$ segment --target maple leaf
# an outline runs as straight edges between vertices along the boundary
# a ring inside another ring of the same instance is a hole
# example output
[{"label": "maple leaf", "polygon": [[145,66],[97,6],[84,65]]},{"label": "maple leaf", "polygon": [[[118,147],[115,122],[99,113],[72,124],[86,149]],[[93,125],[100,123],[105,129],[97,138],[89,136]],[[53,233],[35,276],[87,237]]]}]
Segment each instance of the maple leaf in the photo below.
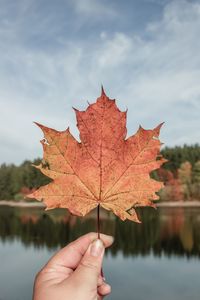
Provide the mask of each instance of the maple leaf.
[{"label": "maple leaf", "polygon": [[163,187],[163,183],[150,178],[150,172],[160,167],[166,160],[159,155],[161,143],[158,138],[162,123],[152,130],[145,130],[140,126],[136,134],[126,139],[126,120],[127,112],[121,112],[116,105],[114,100],[108,99],[102,87],[102,93],[95,103],[89,105],[86,111],[75,110],[80,137],[81,142],[78,142],[72,135],[68,129],[64,131],[57,131],[36,123],[42,130],[44,134],[44,138],[41,142],[43,146],[44,155],[42,163],[36,167],[45,175],[51,178],[53,182],[41,187],[29,196],[38,200],[43,200],[46,205],[47,209],[52,209],[57,207],[66,208],[73,214],[83,216],[99,205],[107,210],[111,210],[123,220],[128,219],[136,222],[140,222],[134,208],[144,206],[156,206],[151,202],[159,198],[155,193]]}]

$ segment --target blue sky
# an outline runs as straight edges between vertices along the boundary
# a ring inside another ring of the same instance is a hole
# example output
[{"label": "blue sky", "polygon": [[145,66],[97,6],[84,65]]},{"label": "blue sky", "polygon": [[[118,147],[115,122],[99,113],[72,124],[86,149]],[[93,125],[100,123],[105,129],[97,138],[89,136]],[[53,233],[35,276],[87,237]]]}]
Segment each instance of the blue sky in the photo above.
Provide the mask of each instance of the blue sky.
[{"label": "blue sky", "polygon": [[145,128],[151,128],[165,120],[161,135],[162,141],[168,146],[198,143],[200,139],[200,41],[199,37],[200,27],[200,0],[129,0],[125,1],[117,0],[17,0],[0,0],[0,107],[1,111],[0,124],[0,163],[20,163],[25,159],[32,159],[43,155],[39,141],[42,137],[41,131],[32,123],[35,121],[62,131],[69,125],[73,134],[78,138],[78,132],[74,113],[71,107],[85,109],[88,101],[93,103],[100,94],[100,88],[102,83],[109,98],[116,98],[118,105],[121,110],[128,108],[128,135],[134,134],[140,124]]}]

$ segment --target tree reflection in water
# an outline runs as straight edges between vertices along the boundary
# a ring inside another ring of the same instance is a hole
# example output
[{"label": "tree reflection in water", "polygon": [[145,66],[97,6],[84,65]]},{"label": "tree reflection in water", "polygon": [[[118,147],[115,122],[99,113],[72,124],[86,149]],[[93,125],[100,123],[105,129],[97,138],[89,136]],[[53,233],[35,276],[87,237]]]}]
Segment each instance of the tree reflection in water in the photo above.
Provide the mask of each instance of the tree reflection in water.
[{"label": "tree reflection in water", "polygon": [[[156,211],[150,208],[137,209],[143,224],[133,223],[129,221],[125,222],[115,219],[113,215],[102,212],[101,229],[103,233],[115,235],[115,242],[112,247],[108,251],[114,256],[120,251],[125,256],[149,255],[151,252],[156,256],[160,256],[163,254],[167,256],[175,255],[191,257],[192,256],[200,257],[200,209],[196,208],[160,208]],[[33,209],[2,207],[0,209],[0,239],[2,242],[16,239],[21,240],[25,246],[46,247],[50,249],[62,247],[79,236],[90,231],[95,231],[96,225],[95,212],[84,218],[78,218],[67,214],[65,210],[61,210],[44,212],[42,209]]]}]

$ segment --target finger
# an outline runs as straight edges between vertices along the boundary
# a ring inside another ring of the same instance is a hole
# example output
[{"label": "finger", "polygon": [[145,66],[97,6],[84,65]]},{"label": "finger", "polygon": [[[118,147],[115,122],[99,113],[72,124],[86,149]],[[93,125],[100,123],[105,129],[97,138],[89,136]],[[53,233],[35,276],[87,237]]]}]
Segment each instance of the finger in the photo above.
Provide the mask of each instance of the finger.
[{"label": "finger", "polygon": [[104,282],[104,280],[100,274],[98,278],[97,286],[101,286]]},{"label": "finger", "polygon": [[102,266],[103,257],[105,249],[103,242],[101,240],[97,239],[90,244],[86,252],[77,268],[71,276],[70,278],[76,285],[80,287],[81,286],[83,287],[85,291],[88,290],[93,290],[97,288],[98,282],[99,277]]},{"label": "finger", "polygon": [[109,284],[105,283],[102,284],[102,285],[98,287],[98,294],[101,296],[106,296],[110,294],[111,292],[111,286]]},{"label": "finger", "polygon": [[[92,232],[82,236],[65,247],[56,253],[49,261],[46,266],[48,267],[57,265],[62,266],[73,269],[76,269],[83,256],[91,243],[93,241],[97,238],[97,233]],[[102,241],[105,247],[109,247],[113,242],[114,240],[112,236],[104,235],[105,234],[100,234],[100,238]]]}]

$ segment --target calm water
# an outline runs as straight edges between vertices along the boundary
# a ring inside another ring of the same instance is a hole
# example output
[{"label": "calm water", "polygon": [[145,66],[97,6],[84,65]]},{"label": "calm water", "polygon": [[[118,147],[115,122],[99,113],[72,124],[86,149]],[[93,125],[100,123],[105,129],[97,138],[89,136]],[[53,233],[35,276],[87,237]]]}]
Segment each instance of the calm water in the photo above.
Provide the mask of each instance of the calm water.
[{"label": "calm water", "polygon": [[[200,209],[195,208],[191,209],[175,208],[171,209],[161,208],[155,210],[147,208],[139,211],[143,224],[136,224],[129,222],[123,222],[114,218],[112,214],[106,215],[102,212],[102,232],[115,235],[115,244],[108,250],[104,263],[104,272],[108,282],[112,285],[112,295],[106,299],[119,300],[124,299],[147,300],[195,300],[200,299]],[[82,234],[96,229],[95,218],[92,214],[85,220],[67,215],[64,209],[46,213],[41,209],[20,209],[4,207],[0,207],[0,300],[31,300],[33,283],[35,274],[54,252]]]}]

